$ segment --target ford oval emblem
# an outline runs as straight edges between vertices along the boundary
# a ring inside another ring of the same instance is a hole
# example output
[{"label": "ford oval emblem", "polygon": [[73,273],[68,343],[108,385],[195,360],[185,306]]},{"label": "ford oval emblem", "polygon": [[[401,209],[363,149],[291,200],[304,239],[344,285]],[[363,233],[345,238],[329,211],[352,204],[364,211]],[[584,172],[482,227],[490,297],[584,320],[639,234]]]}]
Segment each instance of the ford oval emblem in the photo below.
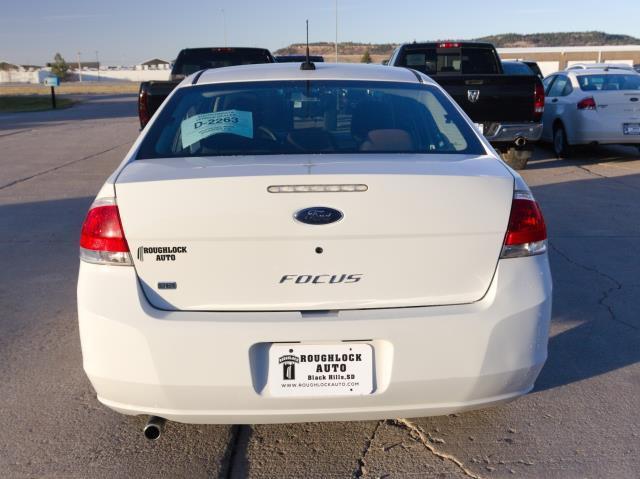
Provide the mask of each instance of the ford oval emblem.
[{"label": "ford oval emblem", "polygon": [[300,222],[311,225],[323,225],[337,222],[343,218],[343,214],[341,211],[328,207],[310,207],[297,211],[294,215],[295,219]]}]

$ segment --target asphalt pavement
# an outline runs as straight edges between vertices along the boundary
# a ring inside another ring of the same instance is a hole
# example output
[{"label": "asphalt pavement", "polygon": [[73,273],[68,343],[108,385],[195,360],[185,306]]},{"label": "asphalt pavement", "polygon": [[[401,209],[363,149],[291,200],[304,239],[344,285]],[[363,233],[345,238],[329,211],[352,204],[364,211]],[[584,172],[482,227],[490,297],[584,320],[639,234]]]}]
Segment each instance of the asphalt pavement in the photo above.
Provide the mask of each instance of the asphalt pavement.
[{"label": "asphalt pavement", "polygon": [[134,94],[89,97],[71,109],[49,112],[0,115],[0,384],[0,477],[295,477],[584,478],[640,478],[640,154],[636,149],[621,147],[583,149],[573,160],[554,160],[549,150],[539,149],[524,175],[540,203],[548,225],[554,286],[554,308],[548,360],[532,394],[497,408],[434,418],[402,418],[386,421],[317,423],[245,426],[205,426],[168,423],[162,439],[150,444],[141,435],[144,418],[124,417],[101,406],[83,372],[75,306],[78,237],[84,214],[105,178],[117,166],[138,134]]}]

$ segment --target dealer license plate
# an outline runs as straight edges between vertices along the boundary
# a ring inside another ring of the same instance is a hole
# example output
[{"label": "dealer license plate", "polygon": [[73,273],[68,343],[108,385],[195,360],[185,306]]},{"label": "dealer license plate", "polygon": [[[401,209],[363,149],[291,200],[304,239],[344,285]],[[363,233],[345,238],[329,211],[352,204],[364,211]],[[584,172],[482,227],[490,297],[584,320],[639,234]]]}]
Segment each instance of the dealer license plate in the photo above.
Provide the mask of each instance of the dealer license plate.
[{"label": "dealer license plate", "polygon": [[327,345],[283,344],[272,344],[269,351],[268,391],[272,396],[285,397],[333,396],[353,396],[370,394],[373,389],[373,351],[371,345],[360,343],[340,343]]},{"label": "dealer license plate", "polygon": [[626,135],[640,135],[640,123],[627,123],[623,124],[623,133]]}]

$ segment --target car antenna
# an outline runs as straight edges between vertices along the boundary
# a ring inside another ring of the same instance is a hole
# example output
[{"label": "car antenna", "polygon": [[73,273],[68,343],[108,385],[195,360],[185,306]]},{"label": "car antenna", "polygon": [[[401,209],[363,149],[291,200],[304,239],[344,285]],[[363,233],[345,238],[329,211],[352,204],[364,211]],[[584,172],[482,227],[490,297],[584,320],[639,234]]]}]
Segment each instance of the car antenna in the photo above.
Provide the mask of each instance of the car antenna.
[{"label": "car antenna", "polygon": [[310,61],[309,44],[309,29],[308,27],[309,23],[307,18],[306,23],[306,58],[305,62],[302,63],[300,67],[301,70],[314,70],[316,69],[315,64]]}]

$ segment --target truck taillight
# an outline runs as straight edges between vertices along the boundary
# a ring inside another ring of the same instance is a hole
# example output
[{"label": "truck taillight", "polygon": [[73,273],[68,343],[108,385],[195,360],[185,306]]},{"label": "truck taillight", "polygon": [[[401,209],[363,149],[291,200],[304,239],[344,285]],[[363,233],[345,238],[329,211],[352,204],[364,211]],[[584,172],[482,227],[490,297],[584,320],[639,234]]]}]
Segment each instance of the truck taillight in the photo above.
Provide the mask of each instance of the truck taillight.
[{"label": "truck taillight", "polygon": [[547,250],[547,234],[546,227],[542,213],[537,203],[529,191],[515,191],[514,193],[507,231],[500,258],[509,258],[529,256],[545,253]]},{"label": "truck taillight", "polygon": [[114,198],[103,198],[95,201],[88,212],[82,227],[80,241],[80,259],[89,263],[117,265],[132,265],[128,245],[123,230],[118,208]]},{"label": "truck taillight", "polygon": [[534,118],[537,122],[541,119],[544,112],[545,100],[545,95],[544,88],[541,82],[536,82],[534,93]]},{"label": "truck taillight", "polygon": [[150,119],[150,117],[147,106],[147,91],[142,89],[139,93],[138,104],[138,112],[140,123],[143,129]]},{"label": "truck taillight", "polygon": [[592,97],[586,97],[577,103],[577,109],[580,110],[595,110],[596,108],[596,103],[594,98]]}]

